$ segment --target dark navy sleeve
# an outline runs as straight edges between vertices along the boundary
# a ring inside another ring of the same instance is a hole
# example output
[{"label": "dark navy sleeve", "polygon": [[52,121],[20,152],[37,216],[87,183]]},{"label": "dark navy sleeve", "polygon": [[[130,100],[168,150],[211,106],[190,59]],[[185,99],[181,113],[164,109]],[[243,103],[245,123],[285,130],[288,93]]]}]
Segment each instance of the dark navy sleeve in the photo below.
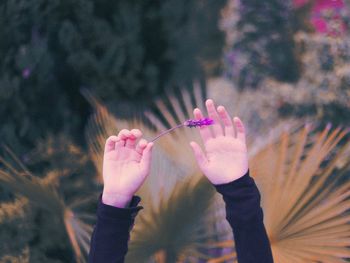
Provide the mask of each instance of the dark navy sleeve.
[{"label": "dark navy sleeve", "polygon": [[118,208],[102,203],[102,196],[100,194],[97,211],[97,221],[94,228],[91,239],[88,263],[121,263],[123,262],[128,249],[128,243],[131,230],[133,226],[135,217],[142,207],[137,205],[141,200],[139,196],[134,196],[128,208]]},{"label": "dark navy sleeve", "polygon": [[252,177],[249,176],[249,169],[244,176],[230,183],[218,185],[214,185],[218,192],[223,195],[226,208],[226,217],[234,233],[235,246],[239,263],[272,263],[273,259],[270,244],[263,221],[263,212],[260,203],[260,193]]}]

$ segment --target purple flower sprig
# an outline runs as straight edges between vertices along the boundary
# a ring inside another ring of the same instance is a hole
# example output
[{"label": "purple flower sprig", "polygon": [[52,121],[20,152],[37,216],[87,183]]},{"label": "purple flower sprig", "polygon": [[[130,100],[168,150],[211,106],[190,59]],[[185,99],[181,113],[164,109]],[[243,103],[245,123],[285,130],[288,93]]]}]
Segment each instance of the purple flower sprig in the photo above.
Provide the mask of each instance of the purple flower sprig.
[{"label": "purple flower sprig", "polygon": [[190,119],[184,122],[184,125],[191,128],[194,127],[208,126],[213,124],[214,122],[213,120],[208,118],[206,118],[197,120]]},{"label": "purple flower sprig", "polygon": [[205,118],[203,119],[196,120],[192,119],[187,120],[183,123],[178,125],[167,130],[162,132],[149,142],[153,142],[162,136],[178,128],[184,127],[188,127],[192,128],[195,127],[208,126],[213,124],[214,122],[215,121],[209,118]]}]

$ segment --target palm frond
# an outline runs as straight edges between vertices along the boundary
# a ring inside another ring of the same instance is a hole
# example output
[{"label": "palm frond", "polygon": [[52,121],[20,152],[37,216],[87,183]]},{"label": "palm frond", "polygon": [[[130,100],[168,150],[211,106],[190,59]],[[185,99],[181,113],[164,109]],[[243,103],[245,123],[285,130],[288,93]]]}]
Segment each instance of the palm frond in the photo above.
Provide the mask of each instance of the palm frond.
[{"label": "palm frond", "polygon": [[[220,219],[209,216],[209,214],[212,209],[215,191],[211,184],[204,178],[198,180],[198,175],[192,175],[184,181],[178,182],[168,198],[162,198],[158,206],[147,207],[147,210],[140,213],[131,236],[131,240],[126,262],[147,262],[147,259],[154,257],[160,262],[176,262],[180,259],[195,255],[198,259],[200,258],[208,260],[210,256],[204,248],[208,249],[207,243],[218,239],[222,233],[218,233],[215,229],[207,227]],[[221,220],[224,220],[223,215]]]},{"label": "palm frond", "polygon": [[91,117],[85,130],[85,135],[86,139],[89,143],[88,148],[89,146],[89,153],[90,157],[93,162],[98,173],[98,180],[102,183],[102,171],[103,153],[105,142],[108,137],[117,133],[117,121],[115,117],[103,106],[99,104],[96,104],[95,111],[92,117]]},{"label": "palm frond", "polygon": [[0,169],[0,183],[4,186],[9,190],[16,194],[23,196],[27,198],[32,202],[44,209],[48,210],[51,212],[59,214],[64,210],[64,205],[62,200],[59,196],[57,192],[52,185],[43,182],[41,178],[33,176],[30,172],[28,174],[27,169],[22,170],[18,170],[2,157],[0,157],[0,162],[5,166]]},{"label": "palm frond", "polygon": [[[0,169],[0,184],[20,197],[20,201],[23,197],[39,207],[58,216],[64,223],[71,245],[76,257],[77,262],[82,263],[86,261],[81,249],[82,248],[86,255],[89,250],[89,241],[92,231],[91,227],[83,223],[71,209],[65,204],[63,199],[58,193],[56,184],[52,182],[52,177],[55,181],[56,176],[51,176],[49,175],[43,178],[35,177],[25,166],[9,149],[4,149],[8,152],[10,151],[10,156],[13,160],[7,160],[0,156],[0,162],[4,165]],[[14,161],[19,167],[14,167],[11,163]]]},{"label": "palm frond", "polygon": [[29,263],[30,261],[30,252],[29,247],[25,247],[21,252],[20,254],[15,256],[9,255],[3,256],[5,257],[0,258],[0,263]]},{"label": "palm frond", "polygon": [[[345,262],[350,256],[350,217],[348,213],[350,206],[350,181],[343,177],[348,170],[350,163],[349,158],[345,163],[343,157],[344,153],[349,150],[349,140],[342,146],[337,145],[349,132],[338,127],[331,132],[329,127],[318,133],[311,134],[311,125],[306,125],[305,127],[293,132],[283,131],[277,141],[270,142],[255,155],[250,162],[250,170],[258,185],[262,196],[262,205],[264,212],[264,221],[271,243],[275,262],[279,263],[300,262]],[[215,244],[222,247],[235,246],[232,240]],[[224,256],[209,262],[224,262]],[[234,257],[234,254],[228,254],[227,257]]]},{"label": "palm frond", "polygon": [[76,256],[77,261],[78,263],[82,262],[86,262],[85,258],[86,259],[88,255],[90,247],[90,240],[93,230],[92,226],[85,223],[78,217],[80,217],[78,213],[75,213],[71,210],[67,208],[64,214],[64,224],[66,228],[67,233]]},{"label": "palm frond", "polygon": [[20,218],[24,217],[25,213],[25,208],[26,208],[28,204],[28,200],[26,198],[20,197],[15,200],[10,202],[6,202],[0,203],[0,224],[5,221],[14,219],[15,218]]},{"label": "palm frond", "polygon": [[296,262],[295,259],[307,261],[338,262],[350,257],[350,225],[349,227],[350,217],[347,212],[350,208],[349,198],[350,194],[350,183],[348,179],[344,181],[344,175],[348,170],[350,161],[337,168],[337,163],[349,146],[349,141],[332,154],[338,144],[348,132],[338,127],[332,131],[327,127],[321,132],[310,135],[311,130],[308,126],[292,134],[284,132],[277,143],[272,143],[251,159],[251,170],[261,190],[262,204],[264,211],[265,225],[269,234],[276,262]]}]

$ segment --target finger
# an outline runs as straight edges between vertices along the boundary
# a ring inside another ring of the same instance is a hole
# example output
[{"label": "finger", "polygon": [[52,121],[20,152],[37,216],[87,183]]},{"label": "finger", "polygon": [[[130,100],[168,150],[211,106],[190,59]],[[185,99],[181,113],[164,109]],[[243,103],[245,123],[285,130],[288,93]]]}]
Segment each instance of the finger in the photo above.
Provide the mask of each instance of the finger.
[{"label": "finger", "polygon": [[[213,137],[212,133],[209,127],[204,125],[199,127],[199,131],[202,139],[204,143]],[[193,112],[195,119],[199,120],[200,119],[204,118],[202,113],[199,108],[195,108]]]},{"label": "finger", "polygon": [[238,117],[234,117],[233,120],[234,123],[236,128],[237,134],[237,139],[238,139],[244,142],[246,141],[246,133],[245,128],[242,121]]},{"label": "finger", "polygon": [[208,161],[200,146],[195,142],[191,140],[190,145],[192,149],[198,164],[201,170],[203,171],[203,169],[206,165],[208,162]]},{"label": "finger", "polygon": [[115,149],[117,149],[123,147],[124,147],[125,143],[126,142],[118,137],[116,138],[118,138],[115,144]]},{"label": "finger", "polygon": [[214,137],[219,137],[217,136],[223,135],[223,129],[221,125],[219,117],[217,111],[216,111],[214,103],[212,99],[208,99],[207,101],[206,99],[206,105],[209,117],[214,120],[214,124],[212,126],[214,134]]},{"label": "finger", "polygon": [[139,138],[143,135],[142,134],[141,130],[137,129],[132,129],[131,132],[135,137]]},{"label": "finger", "polygon": [[130,131],[126,129],[123,129],[119,132],[118,137],[119,141],[120,142],[116,143],[116,149],[122,147],[124,147],[127,139],[130,135]]},{"label": "finger", "polygon": [[218,113],[224,125],[225,132],[225,136],[230,136],[235,137],[235,132],[232,120],[225,108],[225,107],[220,105],[217,109],[218,111]]},{"label": "finger", "polygon": [[136,148],[136,152],[140,154],[141,156],[143,152],[148,143],[147,140],[143,139],[141,139],[137,145]]},{"label": "finger", "polygon": [[141,157],[140,165],[144,167],[149,167],[151,162],[152,152],[153,144],[154,146],[153,142],[149,142],[151,143],[148,143],[142,154],[142,159]]},{"label": "finger", "polygon": [[109,139],[106,140],[105,147],[105,152],[109,152],[115,149],[115,145],[118,140],[118,137],[114,135],[107,138]]},{"label": "finger", "polygon": [[142,132],[138,129],[133,129],[130,131],[130,135],[127,139],[125,143],[125,147],[129,148],[134,149],[136,144],[137,139],[141,137],[142,136]]}]

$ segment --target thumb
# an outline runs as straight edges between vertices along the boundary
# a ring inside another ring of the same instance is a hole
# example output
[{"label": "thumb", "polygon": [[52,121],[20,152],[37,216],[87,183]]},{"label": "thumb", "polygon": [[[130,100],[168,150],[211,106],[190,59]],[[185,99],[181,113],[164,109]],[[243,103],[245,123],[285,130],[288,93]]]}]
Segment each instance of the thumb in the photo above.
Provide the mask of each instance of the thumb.
[{"label": "thumb", "polygon": [[154,146],[153,142],[149,142],[151,143],[148,143],[146,147],[143,151],[142,156],[140,162],[141,166],[145,167],[149,167],[149,166],[151,162],[152,152],[153,144]]},{"label": "thumb", "polygon": [[198,164],[201,169],[203,170],[204,166],[206,165],[208,161],[200,146],[195,142],[191,140],[190,145],[193,151]]}]

